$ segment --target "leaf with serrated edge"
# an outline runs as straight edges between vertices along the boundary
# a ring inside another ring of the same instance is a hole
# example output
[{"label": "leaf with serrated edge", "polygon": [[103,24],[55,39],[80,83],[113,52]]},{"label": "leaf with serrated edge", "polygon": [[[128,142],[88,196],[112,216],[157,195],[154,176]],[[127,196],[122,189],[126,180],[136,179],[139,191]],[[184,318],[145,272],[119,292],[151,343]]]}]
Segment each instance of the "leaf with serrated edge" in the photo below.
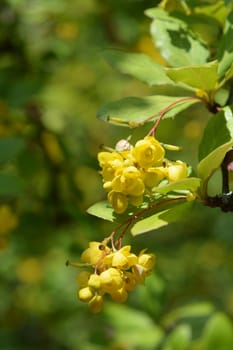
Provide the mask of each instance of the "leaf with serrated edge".
[{"label": "leaf with serrated edge", "polygon": [[166,194],[170,192],[181,191],[187,190],[192,192],[196,192],[200,185],[200,178],[193,177],[189,177],[191,178],[188,178],[171,183],[167,184],[163,186],[154,188],[153,191],[153,192],[162,194]]},{"label": "leaf with serrated edge", "polygon": [[218,77],[217,69],[218,70],[218,61],[214,61],[209,63],[201,65],[196,65],[177,68],[166,68],[167,75],[171,79],[176,83],[181,82],[195,89],[201,89],[206,91],[210,91],[216,89],[217,85]]},{"label": "leaf with serrated edge", "polygon": [[173,81],[169,79],[164,70],[164,67],[145,54],[139,53],[129,53],[119,50],[113,50],[107,49],[103,51],[103,55],[107,62],[120,72],[126,74],[128,74],[150,85],[165,85],[167,84],[174,85]]},{"label": "leaf with serrated edge", "polygon": [[120,100],[108,103],[99,110],[97,114],[97,118],[102,120],[108,122],[121,126],[137,126],[144,123],[148,121],[154,121],[157,119],[160,112],[171,104],[174,104],[168,112],[164,115],[164,119],[167,118],[173,117],[179,113],[195,103],[200,102],[199,100],[192,97],[176,97],[156,95],[155,96],[139,97],[130,97],[124,98]]},{"label": "leaf with serrated edge", "polygon": [[105,220],[114,222],[116,218],[114,213],[113,209],[108,202],[109,201],[101,201],[94,204],[90,207],[87,209],[87,213],[91,215],[96,216]]},{"label": "leaf with serrated edge", "polygon": [[139,221],[132,227],[131,232],[133,236],[135,236],[160,228],[169,224],[173,222],[180,221],[181,219],[186,217],[193,204],[192,202],[184,202],[186,203],[178,204],[176,203],[174,207],[161,211],[146,218]]},{"label": "leaf with serrated edge", "polygon": [[199,38],[190,30],[185,22],[175,17],[161,9],[155,8],[157,9],[150,9],[146,11],[146,14],[153,19],[151,26],[151,34],[157,46],[160,50],[161,54],[169,64],[170,66],[174,67],[187,66],[197,64],[201,64],[206,63],[209,55],[209,51],[207,47],[204,43],[200,42]]}]

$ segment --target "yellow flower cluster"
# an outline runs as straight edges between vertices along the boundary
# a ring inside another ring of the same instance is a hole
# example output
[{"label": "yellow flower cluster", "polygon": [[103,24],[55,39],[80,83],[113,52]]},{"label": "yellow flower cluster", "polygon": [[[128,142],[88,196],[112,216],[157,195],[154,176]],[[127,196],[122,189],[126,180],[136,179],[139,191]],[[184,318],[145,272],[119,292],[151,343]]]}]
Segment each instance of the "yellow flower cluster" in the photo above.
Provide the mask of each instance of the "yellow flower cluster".
[{"label": "yellow flower cluster", "polygon": [[147,254],[144,249],[138,256],[132,253],[131,252],[131,246],[129,245],[124,246],[118,250],[112,249],[107,246],[105,242],[96,242],[94,241],[89,243],[89,247],[82,253],[81,258],[83,263],[94,268],[94,272],[82,271],[78,276],[77,281],[79,285],[78,293],[78,298],[82,301],[88,303],[90,311],[97,313],[101,311],[103,307],[103,298],[105,294],[111,295],[112,300],[122,303],[126,301],[129,291],[131,291],[135,288],[137,284],[143,284],[146,277],[151,273],[155,260],[155,254]]},{"label": "yellow flower cluster", "polygon": [[181,161],[170,161],[165,158],[165,149],[153,136],[148,136],[136,142],[134,147],[128,141],[124,140],[119,141],[114,151],[102,151],[98,153],[98,160],[102,169],[101,172],[104,184],[103,187],[108,193],[108,200],[116,213],[120,214],[126,211],[128,205],[139,206],[142,204],[144,195],[151,193],[152,189],[165,179],[169,182],[173,182],[187,177],[187,164]]}]

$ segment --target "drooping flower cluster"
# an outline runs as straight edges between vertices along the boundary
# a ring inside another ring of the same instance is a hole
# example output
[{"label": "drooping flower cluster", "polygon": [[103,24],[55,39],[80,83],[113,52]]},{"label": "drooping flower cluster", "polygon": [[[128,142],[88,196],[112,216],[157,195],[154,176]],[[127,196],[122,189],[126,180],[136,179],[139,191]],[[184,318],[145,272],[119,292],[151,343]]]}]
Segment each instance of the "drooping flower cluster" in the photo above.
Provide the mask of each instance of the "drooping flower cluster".
[{"label": "drooping flower cluster", "polygon": [[118,250],[108,247],[105,241],[101,242],[96,242],[94,241],[89,243],[89,247],[82,253],[81,258],[82,262],[93,269],[92,272],[88,271],[82,271],[78,276],[77,280],[79,287],[77,294],[79,299],[84,302],[88,303],[90,311],[97,313],[101,311],[103,307],[103,299],[104,295],[110,295],[113,301],[122,303],[126,301],[129,291],[131,291],[135,288],[137,284],[144,284],[145,278],[151,273],[155,260],[155,255],[146,253],[144,249],[138,256],[131,252],[131,246],[129,245],[124,246]]},{"label": "drooping flower cluster", "polygon": [[120,214],[126,211],[129,204],[136,206],[140,206],[143,201],[144,195],[152,193],[152,189],[160,184],[160,182],[165,179],[169,182],[173,182],[187,177],[187,164],[181,161],[171,161],[165,158],[165,149],[153,136],[147,136],[137,142],[133,147],[128,141],[124,140],[119,141],[113,151],[102,151],[98,153],[98,160],[102,169],[101,172],[104,184],[103,187],[108,193],[108,200],[116,213]]}]

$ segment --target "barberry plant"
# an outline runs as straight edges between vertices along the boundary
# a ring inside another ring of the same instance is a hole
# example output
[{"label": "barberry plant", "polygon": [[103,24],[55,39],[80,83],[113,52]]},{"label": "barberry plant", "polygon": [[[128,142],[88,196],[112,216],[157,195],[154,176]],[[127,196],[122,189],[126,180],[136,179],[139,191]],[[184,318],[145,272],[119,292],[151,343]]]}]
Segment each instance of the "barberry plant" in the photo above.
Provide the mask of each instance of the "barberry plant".
[{"label": "barberry plant", "polygon": [[[102,309],[105,295],[109,295],[115,302],[125,302],[129,293],[139,284],[144,284],[146,277],[151,273],[155,260],[155,255],[143,249],[139,254],[131,252],[131,246],[123,244],[124,236],[129,232],[134,236],[154,230],[186,217],[190,213],[193,203],[197,202],[210,207],[218,207],[224,212],[233,212],[233,194],[230,189],[230,181],[233,168],[233,49],[232,41],[233,29],[233,6],[231,1],[166,1],[161,2],[157,7],[147,10],[146,14],[151,20],[151,36],[166,64],[162,65],[143,53],[128,53],[118,49],[106,49],[103,53],[106,60],[115,68],[138,79],[162,92],[144,97],[129,97],[107,104],[98,111],[97,116],[102,121],[129,128],[129,137],[118,141],[115,146],[103,145],[98,155],[99,171],[102,178],[103,188],[106,192],[106,200],[96,203],[88,209],[88,213],[115,223],[115,228],[103,241],[91,242],[81,257],[81,262],[68,264],[81,268],[77,281],[79,285],[78,298],[89,305],[91,311],[98,312]],[[199,161],[193,170],[189,164],[191,160],[181,161],[177,155],[181,145],[170,145],[157,138],[157,130],[164,119],[179,117],[180,112],[186,113],[187,118],[202,114],[204,122],[203,135],[199,145],[198,153]],[[210,180],[219,168],[222,175],[221,192],[211,197],[208,188]],[[148,130],[144,138],[131,142],[133,129],[140,128],[148,124]],[[168,151],[174,151],[172,159],[167,155]]]}]

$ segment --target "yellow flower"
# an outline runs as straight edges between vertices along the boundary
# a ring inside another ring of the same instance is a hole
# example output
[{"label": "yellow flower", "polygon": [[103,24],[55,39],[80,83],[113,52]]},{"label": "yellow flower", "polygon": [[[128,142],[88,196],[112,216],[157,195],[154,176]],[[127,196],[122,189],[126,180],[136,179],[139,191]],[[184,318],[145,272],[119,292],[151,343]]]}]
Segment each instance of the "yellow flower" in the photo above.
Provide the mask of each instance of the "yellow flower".
[{"label": "yellow flower", "polygon": [[[110,248],[107,245],[111,237],[109,237],[100,242],[93,241],[89,243],[89,247],[82,254],[81,259],[88,264],[93,265],[94,269],[93,273],[86,271],[81,272],[77,277],[77,281],[80,287],[77,292],[78,298],[83,302],[88,303],[89,310],[94,313],[97,313],[103,309],[103,298],[105,294],[109,294],[114,302],[124,303],[128,297],[128,292],[132,291],[136,286],[138,284],[144,284],[145,278],[151,273],[155,260],[155,255],[146,253],[146,249],[142,250],[138,256],[131,252],[131,245],[122,246],[118,251],[114,247]],[[79,267],[87,264],[75,263],[68,263],[71,265]]]},{"label": "yellow flower", "polygon": [[151,167],[147,169],[146,170],[144,177],[144,182],[147,187],[152,187],[157,186],[160,182],[162,180],[165,178],[165,171],[163,167]]},{"label": "yellow flower", "polygon": [[90,288],[94,288],[96,290],[101,288],[101,280],[99,275],[95,274],[91,274],[89,277],[88,281],[88,285]]},{"label": "yellow flower", "polygon": [[169,161],[168,166],[167,169],[166,167],[167,177],[170,182],[174,182],[182,179],[187,177],[188,173],[187,164],[181,161],[177,161],[175,162],[170,162]]},{"label": "yellow flower", "polygon": [[128,199],[126,195],[122,193],[113,191],[110,191],[108,195],[108,200],[112,206],[114,210],[117,214],[119,214],[124,213],[128,206]]},{"label": "yellow flower", "polygon": [[123,160],[121,156],[118,152],[110,152],[102,151],[104,152],[99,152],[97,158],[98,156],[98,159],[99,163],[102,168],[104,167],[113,161],[118,160],[121,162]]},{"label": "yellow flower", "polygon": [[84,271],[80,272],[80,273],[77,278],[77,283],[78,283],[80,287],[86,287],[88,285],[88,281],[91,274],[89,273],[91,272]]},{"label": "yellow flower", "polygon": [[136,255],[131,253],[130,254],[131,246],[129,245],[123,247],[119,250],[110,254],[104,259],[104,263],[105,263],[121,270],[126,270],[137,263],[138,259]]},{"label": "yellow flower", "polygon": [[135,167],[131,166],[123,169],[121,174],[115,177],[113,181],[112,182],[112,187],[114,191],[123,193],[129,195],[135,196],[139,196],[143,194],[145,189],[144,183],[142,179],[142,175],[140,171]]},{"label": "yellow flower", "polygon": [[101,173],[105,182],[108,181],[112,181],[114,177],[117,170],[122,168],[123,166],[123,161],[124,161],[122,157],[119,153],[115,152],[100,152],[98,155],[98,157],[99,163],[102,168],[102,172]]},{"label": "yellow flower", "polygon": [[103,307],[103,297],[99,295],[95,295],[89,302],[88,304],[89,310],[93,313],[97,313],[101,311]]},{"label": "yellow flower", "polygon": [[123,283],[122,275],[120,271],[121,270],[119,270],[115,268],[111,267],[101,273],[100,275],[101,285],[102,290],[107,292],[109,293],[113,291],[122,287]]},{"label": "yellow flower", "polygon": [[85,288],[80,288],[78,291],[78,297],[81,301],[86,302],[90,301],[93,298],[94,294],[94,290],[92,288],[88,287],[83,287]]},{"label": "yellow flower", "polygon": [[136,286],[137,282],[136,281],[135,275],[131,272],[126,271],[124,274],[125,289],[128,291],[132,291]]},{"label": "yellow flower", "polygon": [[143,140],[139,140],[136,144],[133,151],[134,156],[137,163],[138,163],[140,167],[145,168],[156,166],[160,166],[161,165],[164,158],[165,152],[164,148],[161,145],[154,137],[150,136],[146,136]]},{"label": "yellow flower", "polygon": [[144,284],[145,279],[151,272],[155,262],[155,255],[153,254],[148,254],[144,253],[145,250],[139,254],[139,255],[137,264],[133,266],[133,272],[138,284]]},{"label": "yellow flower", "polygon": [[104,256],[110,252],[110,248],[109,248],[101,242],[97,242],[93,241],[89,243],[89,248],[88,248],[82,253],[81,258],[82,261],[91,265],[94,265],[98,263],[98,262],[102,263],[101,260]]},{"label": "yellow flower", "polygon": [[148,254],[144,252],[146,250],[142,250],[144,251],[140,252],[138,259],[138,264],[142,266],[143,267],[145,271],[150,273],[155,263],[155,255],[153,254]]},{"label": "yellow flower", "polygon": [[112,299],[116,302],[123,303],[127,300],[128,296],[128,294],[125,288],[123,287],[117,290],[113,290],[110,294]]},{"label": "yellow flower", "polygon": [[143,195],[139,195],[141,196],[130,196],[129,199],[131,205],[132,203],[132,205],[137,207],[141,205],[143,202]]}]

